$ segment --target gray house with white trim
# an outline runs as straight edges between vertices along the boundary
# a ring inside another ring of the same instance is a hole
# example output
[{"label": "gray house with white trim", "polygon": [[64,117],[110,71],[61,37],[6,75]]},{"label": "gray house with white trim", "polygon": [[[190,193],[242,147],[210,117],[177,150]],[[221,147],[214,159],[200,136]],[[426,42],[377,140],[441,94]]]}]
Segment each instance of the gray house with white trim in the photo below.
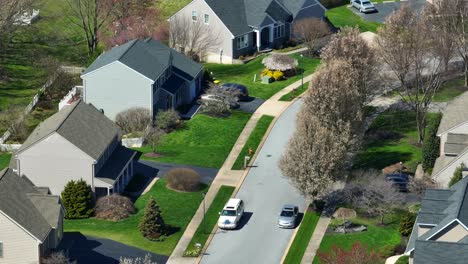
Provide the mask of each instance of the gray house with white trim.
[{"label": "gray house with white trim", "polygon": [[211,33],[216,35],[220,42],[211,47],[204,59],[209,62],[222,63],[231,63],[240,56],[250,55],[257,51],[273,48],[278,48],[291,38],[291,27],[294,22],[307,18],[324,18],[326,9],[318,0],[194,0],[180,10],[169,19],[169,23],[176,23],[182,19],[189,19],[195,22],[203,21],[204,26],[209,28]]},{"label": "gray house with white trim", "polygon": [[193,61],[184,55],[153,39],[144,40],[132,40],[120,46],[115,47],[99,56],[84,72],[81,76],[83,83],[83,98],[86,103],[90,103],[104,112],[107,117],[113,120],[118,113],[133,107],[141,107],[149,109],[154,116],[160,110],[175,109],[181,105],[190,103],[201,93],[202,65]]},{"label": "gray house with white trim", "polygon": [[48,186],[52,194],[60,195],[67,183],[71,180],[84,179],[98,196],[115,192],[122,192],[133,176],[133,165],[136,152],[121,146],[121,133],[119,127],[92,105],[85,103],[81,99],[71,104],[63,107],[61,110],[44,121],[36,128],[15,154],[10,164],[19,175],[24,175],[38,186]]},{"label": "gray house with white trim", "polygon": [[48,187],[36,187],[30,180],[25,177],[21,177],[16,174],[10,169],[6,169],[0,172],[0,264],[23,264],[40,263],[41,258],[45,256],[59,245],[63,236],[63,218],[65,214],[65,210],[58,195],[50,195]]},{"label": "gray house with white trim", "polygon": [[438,264],[442,263],[459,264],[464,264],[468,262],[468,178],[465,177],[449,189],[427,189],[424,197],[421,203],[421,208],[419,212],[410,237],[405,253],[410,256],[410,263],[419,264]]}]

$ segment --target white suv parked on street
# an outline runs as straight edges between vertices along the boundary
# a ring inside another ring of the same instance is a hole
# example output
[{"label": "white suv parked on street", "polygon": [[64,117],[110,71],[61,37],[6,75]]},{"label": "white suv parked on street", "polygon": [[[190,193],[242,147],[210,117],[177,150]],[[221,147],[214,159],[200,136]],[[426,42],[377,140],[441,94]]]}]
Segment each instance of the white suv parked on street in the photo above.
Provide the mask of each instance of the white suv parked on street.
[{"label": "white suv parked on street", "polygon": [[357,9],[362,13],[372,12],[376,11],[376,9],[374,5],[368,0],[351,0],[351,5]]},{"label": "white suv parked on street", "polygon": [[218,227],[222,229],[235,229],[240,221],[244,213],[244,204],[242,200],[240,199],[235,198],[231,198],[220,213],[220,217],[218,221]]}]

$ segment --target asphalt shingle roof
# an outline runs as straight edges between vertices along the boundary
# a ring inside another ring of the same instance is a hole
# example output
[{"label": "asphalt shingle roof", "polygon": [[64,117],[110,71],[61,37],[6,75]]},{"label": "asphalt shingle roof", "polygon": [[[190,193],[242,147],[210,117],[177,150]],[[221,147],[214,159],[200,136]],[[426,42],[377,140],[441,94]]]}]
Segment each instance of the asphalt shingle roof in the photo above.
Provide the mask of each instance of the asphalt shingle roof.
[{"label": "asphalt shingle roof", "polygon": [[116,125],[101,112],[91,105],[79,100],[72,104],[64,107],[58,112],[41,123],[32,133],[17,152],[18,153],[28,148],[49,135],[55,132],[70,142],[94,159],[98,160],[114,138],[119,136],[121,130]]},{"label": "asphalt shingle roof", "polygon": [[453,264],[466,264],[468,259],[468,244],[462,243],[456,243],[433,241],[422,241],[418,240],[415,244],[417,250],[415,250],[414,255],[414,264],[438,264],[442,263]]},{"label": "asphalt shingle roof", "polygon": [[102,169],[100,169],[98,175],[95,177],[113,186],[115,182],[120,173],[125,167],[128,161],[133,158],[136,153],[135,151],[124,147],[119,145],[113,152]]},{"label": "asphalt shingle roof", "polygon": [[444,133],[453,128],[463,123],[468,121],[468,92],[465,92],[449,103],[445,110],[439,126],[437,134],[439,135]]},{"label": "asphalt shingle roof", "polygon": [[18,176],[10,169],[6,169],[0,172],[0,210],[11,218],[38,239],[43,242],[52,228],[58,223],[61,206],[59,196],[43,195],[27,178]]},{"label": "asphalt shingle roof", "polygon": [[154,81],[158,79],[161,74],[169,67],[172,58],[172,66],[182,71],[193,79],[198,75],[202,68],[201,64],[195,62],[189,58],[168,47],[160,42],[153,39],[147,39],[143,40],[133,40],[128,42],[123,45],[115,47],[99,56],[84,72],[83,76],[111,63],[118,61],[122,63],[150,79]]}]

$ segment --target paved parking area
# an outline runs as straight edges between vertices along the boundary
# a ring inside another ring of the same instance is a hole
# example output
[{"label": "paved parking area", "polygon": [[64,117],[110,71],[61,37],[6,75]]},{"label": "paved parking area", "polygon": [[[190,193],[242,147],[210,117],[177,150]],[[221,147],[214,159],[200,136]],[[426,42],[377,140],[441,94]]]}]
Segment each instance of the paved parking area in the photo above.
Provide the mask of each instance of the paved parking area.
[{"label": "paved parking area", "polygon": [[120,257],[133,258],[144,258],[146,254],[150,254],[152,261],[155,261],[159,264],[163,264],[167,262],[168,257],[156,254],[137,248],[120,243],[112,240],[87,236],[77,232],[66,232],[59,247],[59,250],[64,250],[71,260],[75,261],[79,264],[118,264]]},{"label": "paved parking area", "polygon": [[135,167],[135,172],[142,174],[151,179],[157,177],[163,178],[168,171],[174,168],[187,168],[192,169],[196,171],[200,174],[201,178],[201,182],[208,184],[211,183],[218,173],[219,169],[213,168],[209,168],[199,167],[187,165],[174,164],[164,163],[147,160],[141,160],[141,159],[136,162]]},{"label": "paved parking area", "polygon": [[246,112],[253,113],[266,101],[263,99],[250,97],[248,100],[244,101],[240,101],[239,104],[240,105],[238,109],[236,110],[240,110]]},{"label": "paved parking area", "polygon": [[400,9],[402,5],[406,4],[410,5],[412,9],[418,12],[423,8],[426,3],[426,0],[413,0],[397,2],[377,3],[371,0],[374,4],[378,12],[370,13],[360,13],[357,9],[350,6],[349,7],[354,13],[363,18],[369,21],[383,23],[387,17],[395,11]]}]

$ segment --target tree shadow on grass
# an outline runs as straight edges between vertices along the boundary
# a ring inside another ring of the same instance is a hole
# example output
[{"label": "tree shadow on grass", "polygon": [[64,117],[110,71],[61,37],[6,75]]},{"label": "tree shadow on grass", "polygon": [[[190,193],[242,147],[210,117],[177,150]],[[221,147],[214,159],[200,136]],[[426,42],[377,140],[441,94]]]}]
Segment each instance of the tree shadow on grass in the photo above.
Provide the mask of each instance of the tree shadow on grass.
[{"label": "tree shadow on grass", "polygon": [[375,152],[365,152],[358,154],[357,158],[354,165],[354,169],[364,169],[369,168],[378,169],[382,169],[388,166],[402,161],[402,162],[407,161],[411,159],[414,153],[409,152],[387,151],[377,151]]}]

